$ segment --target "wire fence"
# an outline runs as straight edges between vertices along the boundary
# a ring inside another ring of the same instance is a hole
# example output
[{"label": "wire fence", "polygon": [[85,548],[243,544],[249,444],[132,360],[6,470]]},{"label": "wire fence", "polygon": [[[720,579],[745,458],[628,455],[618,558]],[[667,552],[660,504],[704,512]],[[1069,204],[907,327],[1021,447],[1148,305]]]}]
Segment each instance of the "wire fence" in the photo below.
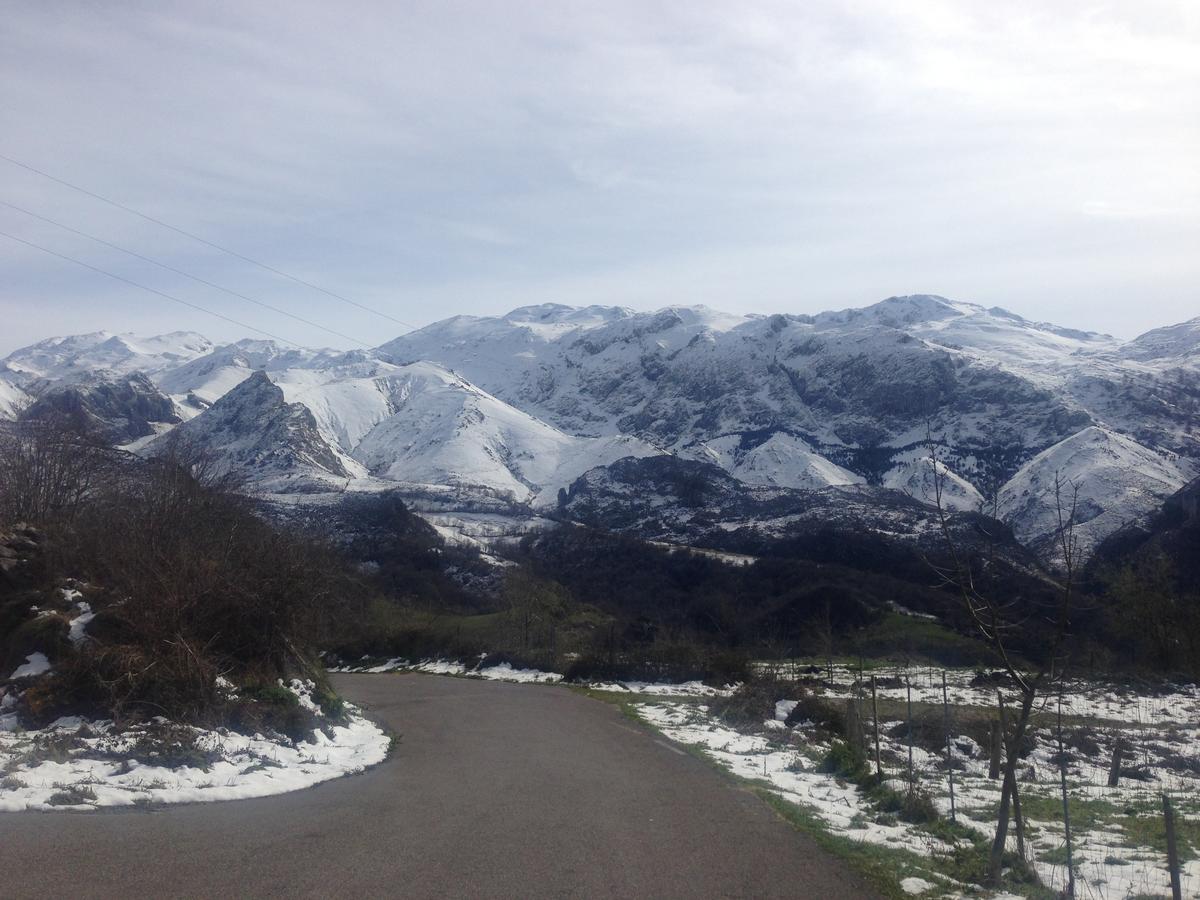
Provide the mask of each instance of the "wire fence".
[{"label": "wire fence", "polygon": [[[1200,897],[1200,690],[1196,685],[1130,684],[1077,679],[1069,681],[1038,699],[1016,771],[1026,835],[1026,858],[1049,889],[1065,893],[1074,871],[1074,896],[1106,899],[1136,896],[1172,896],[1163,797],[1173,810],[1181,897]],[[885,777],[900,789],[916,788],[931,798],[941,813],[989,837],[994,833],[1003,780],[989,776],[995,770],[988,738],[996,726],[999,696],[1013,709],[1018,696],[999,674],[937,667],[848,665],[817,661],[792,661],[759,664],[779,680],[784,694],[789,682],[830,698],[856,701],[863,724],[863,754],[874,760],[876,739]],[[1063,783],[1072,827],[1064,824]],[[878,716],[872,710],[872,675]],[[1016,850],[1016,835],[1010,830],[1010,847]]]}]

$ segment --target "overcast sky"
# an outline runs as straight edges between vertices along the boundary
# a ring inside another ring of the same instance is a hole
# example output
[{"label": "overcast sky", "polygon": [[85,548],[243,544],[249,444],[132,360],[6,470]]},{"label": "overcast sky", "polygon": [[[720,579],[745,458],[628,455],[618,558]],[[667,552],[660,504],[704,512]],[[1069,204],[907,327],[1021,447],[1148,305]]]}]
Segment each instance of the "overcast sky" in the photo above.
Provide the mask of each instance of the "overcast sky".
[{"label": "overcast sky", "polygon": [[[699,303],[737,312],[805,312],[864,305],[894,294],[926,292],[1005,307],[1025,316],[1124,336],[1200,315],[1200,6],[1194,2],[737,2],[380,2],[0,2],[0,152],[417,326],[457,313],[491,314],[529,303],[614,304],[643,308]],[[374,344],[405,330],[402,325],[284,280],[0,159],[0,199]],[[154,332],[189,328],[222,340],[254,333],[0,236],[0,354],[48,335],[95,330]],[[3,205],[0,230],[308,346],[352,344],[154,267]]]}]

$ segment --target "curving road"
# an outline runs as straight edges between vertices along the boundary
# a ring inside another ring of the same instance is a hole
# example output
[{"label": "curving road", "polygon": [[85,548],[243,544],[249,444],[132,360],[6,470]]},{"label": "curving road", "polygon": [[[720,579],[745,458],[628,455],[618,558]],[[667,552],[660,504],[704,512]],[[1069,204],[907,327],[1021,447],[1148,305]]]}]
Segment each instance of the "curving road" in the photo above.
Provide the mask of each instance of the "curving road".
[{"label": "curving road", "polygon": [[335,677],[338,690],[402,736],[397,749],[385,763],[361,775],[269,799],[140,810],[0,815],[0,895],[6,898],[171,896],[204,897],[318,896],[323,897],[769,897],[856,898],[877,896],[858,876],[775,815],[766,804],[719,773],[626,719],[617,709],[562,688],[413,675],[346,675]]}]

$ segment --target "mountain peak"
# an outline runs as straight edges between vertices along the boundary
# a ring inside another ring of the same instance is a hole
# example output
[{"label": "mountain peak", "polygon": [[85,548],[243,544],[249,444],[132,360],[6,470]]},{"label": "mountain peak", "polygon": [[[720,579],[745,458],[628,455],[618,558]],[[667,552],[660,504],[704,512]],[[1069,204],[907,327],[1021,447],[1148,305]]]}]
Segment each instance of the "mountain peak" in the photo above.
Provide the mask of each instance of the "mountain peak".
[{"label": "mountain peak", "polygon": [[584,307],[575,307],[557,303],[545,303],[519,307],[500,317],[503,321],[515,323],[590,325],[626,318],[635,314],[632,309],[615,306],[592,305]]},{"label": "mountain peak", "polygon": [[1122,355],[1132,359],[1145,361],[1173,357],[1181,359],[1200,355],[1200,316],[1174,325],[1157,328],[1140,335],[1124,346]]}]

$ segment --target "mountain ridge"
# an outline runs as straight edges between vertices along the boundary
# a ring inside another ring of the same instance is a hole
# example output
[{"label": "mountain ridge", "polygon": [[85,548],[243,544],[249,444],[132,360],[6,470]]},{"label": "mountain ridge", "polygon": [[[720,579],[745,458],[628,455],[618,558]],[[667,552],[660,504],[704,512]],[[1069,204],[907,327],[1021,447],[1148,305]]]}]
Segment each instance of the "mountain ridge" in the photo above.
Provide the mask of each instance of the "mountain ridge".
[{"label": "mountain ridge", "polygon": [[[501,316],[453,316],[366,350],[295,349],[250,339],[219,346],[187,331],[147,338],[106,333],[46,339],[0,361],[0,417],[82,372],[145,373],[183,420],[216,422],[236,400],[292,422],[272,439],[299,442],[304,452],[260,457],[249,473],[260,489],[296,484],[375,490],[387,484],[445,486],[547,509],[578,477],[626,457],[675,456],[715,465],[746,485],[816,491],[864,483],[929,501],[932,473],[927,443],[932,436],[945,469],[948,505],[967,511],[994,497],[1020,537],[1035,547],[1044,542],[1049,522],[1043,504],[1028,497],[1047,484],[1051,468],[1099,485],[1087,491],[1087,547],[1150,510],[1200,471],[1200,319],[1152,330],[1130,341],[1026,319],[1007,310],[930,295],[894,296],[863,308],[804,315],[737,315],[701,306],[674,305],[646,313],[619,306],[544,304],[519,307]],[[257,371],[284,399],[233,392]],[[176,428],[211,441],[235,441],[228,429]]]}]

